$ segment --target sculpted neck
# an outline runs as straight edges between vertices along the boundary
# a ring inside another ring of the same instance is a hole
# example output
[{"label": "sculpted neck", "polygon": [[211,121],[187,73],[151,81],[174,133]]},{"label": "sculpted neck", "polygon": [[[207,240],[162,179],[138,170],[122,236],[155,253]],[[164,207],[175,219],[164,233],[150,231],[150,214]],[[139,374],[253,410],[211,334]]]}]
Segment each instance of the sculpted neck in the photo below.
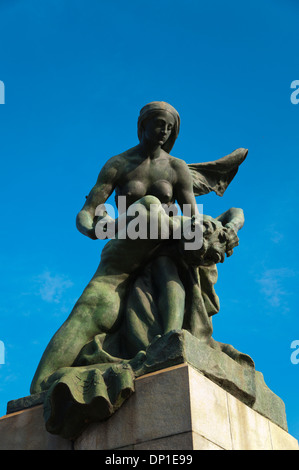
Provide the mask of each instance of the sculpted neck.
[{"label": "sculpted neck", "polygon": [[140,142],[139,146],[138,146],[141,153],[144,157],[145,158],[155,159],[159,157],[161,152],[161,145],[157,144],[153,144],[150,142],[144,140]]}]

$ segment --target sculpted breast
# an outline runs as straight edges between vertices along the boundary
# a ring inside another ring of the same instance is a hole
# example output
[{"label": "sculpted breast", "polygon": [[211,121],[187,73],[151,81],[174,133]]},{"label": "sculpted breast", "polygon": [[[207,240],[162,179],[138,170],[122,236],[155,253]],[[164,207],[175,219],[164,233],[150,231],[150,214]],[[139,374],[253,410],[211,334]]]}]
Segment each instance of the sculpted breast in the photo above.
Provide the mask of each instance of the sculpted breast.
[{"label": "sculpted breast", "polygon": [[167,204],[173,201],[173,188],[171,183],[170,183],[166,180],[159,180],[157,181],[151,185],[147,192],[147,194],[149,194],[155,196],[163,203]]},{"label": "sculpted breast", "polygon": [[144,183],[138,180],[134,180],[128,182],[123,186],[116,191],[116,196],[126,196],[126,205],[127,207],[138,200],[146,195],[151,195],[157,197],[161,203],[168,204],[173,202],[173,189],[171,184],[166,180],[159,180],[149,186],[149,187]]},{"label": "sculpted breast", "polygon": [[121,187],[117,188],[116,193],[116,202],[118,206],[118,204],[117,199],[118,201],[118,196],[125,196],[126,198],[126,205],[127,209],[128,207],[139,199],[146,195],[146,185],[140,181],[138,180],[134,180],[128,182]]}]

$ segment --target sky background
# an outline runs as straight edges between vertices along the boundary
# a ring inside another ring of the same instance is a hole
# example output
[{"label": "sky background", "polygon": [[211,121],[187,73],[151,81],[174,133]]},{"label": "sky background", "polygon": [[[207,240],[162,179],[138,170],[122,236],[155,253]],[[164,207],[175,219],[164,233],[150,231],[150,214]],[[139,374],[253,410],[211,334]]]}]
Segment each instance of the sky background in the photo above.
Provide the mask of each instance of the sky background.
[{"label": "sky background", "polygon": [[181,117],[181,131],[171,154],[190,163],[215,160],[240,147],[249,148],[248,156],[222,198],[213,193],[196,199],[204,205],[204,212],[215,217],[231,207],[243,207],[246,220],[233,256],[220,266],[216,291],[220,298],[221,310],[214,318],[214,338],[234,346],[254,359],[257,369],[263,373],[267,385],[285,401],[289,432],[299,439],[299,364],[291,363],[291,343],[299,338],[298,291],[298,164],[299,106],[291,103],[291,82],[299,79],[298,30],[299,3],[295,0],[207,1],[195,0],[108,1],[84,0],[0,0],[0,79],[5,83],[5,105],[0,106],[1,191],[0,340],[5,344],[5,363],[0,366],[0,416],[5,414],[7,401],[28,395],[31,381],[41,356],[50,339],[68,316],[73,306],[97,268],[104,242],[91,240],[76,231],[75,218],[106,159],[137,144],[137,117],[142,106],[153,100],[167,101],[177,109]]}]

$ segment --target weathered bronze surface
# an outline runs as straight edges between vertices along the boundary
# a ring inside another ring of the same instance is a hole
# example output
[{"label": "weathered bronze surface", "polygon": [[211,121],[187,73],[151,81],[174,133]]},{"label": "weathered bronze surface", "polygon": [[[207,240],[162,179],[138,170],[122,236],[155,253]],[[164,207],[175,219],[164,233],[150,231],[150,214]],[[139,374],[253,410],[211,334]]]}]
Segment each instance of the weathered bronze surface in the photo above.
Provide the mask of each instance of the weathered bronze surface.
[{"label": "weathered bronze surface", "polygon": [[[157,214],[159,236],[133,239],[121,236],[130,219],[125,212],[116,221],[116,236],[105,244],[97,271],[77,302],[68,318],[51,340],[42,357],[32,382],[31,393],[35,397],[42,392],[47,391],[44,402],[46,427],[51,432],[70,438],[76,437],[89,422],[109,418],[134,391],[134,379],[142,374],[184,361],[194,364],[199,370],[252,407],[256,402],[256,375],[253,359],[235,350],[232,346],[217,342],[212,337],[212,316],[219,311],[219,300],[214,289],[217,278],[216,264],[231,255],[239,240],[237,233],[244,225],[243,209],[232,208],[215,219],[203,216],[203,244],[198,250],[187,250],[184,236],[176,240],[175,233],[182,233],[187,221],[195,231],[200,219],[195,197],[213,191],[221,197],[247,155],[247,149],[240,149],[214,162],[189,164],[169,154],[179,133],[180,117],[173,107],[163,102],[153,102],[142,108],[138,121],[138,145],[112,158],[106,163],[77,218],[77,229],[95,241],[97,224],[108,219],[102,206],[113,192],[117,196],[125,196],[126,210],[139,206],[142,220],[146,227],[153,207]],[[168,214],[166,209],[176,202],[184,212],[184,205],[188,205],[190,212],[188,217]],[[170,228],[170,236],[166,239],[162,235],[165,222]],[[189,353],[180,355],[178,340]],[[229,363],[233,369],[221,368],[221,357],[223,365]],[[210,352],[213,361],[207,361]],[[283,418],[280,425],[286,427]]]}]

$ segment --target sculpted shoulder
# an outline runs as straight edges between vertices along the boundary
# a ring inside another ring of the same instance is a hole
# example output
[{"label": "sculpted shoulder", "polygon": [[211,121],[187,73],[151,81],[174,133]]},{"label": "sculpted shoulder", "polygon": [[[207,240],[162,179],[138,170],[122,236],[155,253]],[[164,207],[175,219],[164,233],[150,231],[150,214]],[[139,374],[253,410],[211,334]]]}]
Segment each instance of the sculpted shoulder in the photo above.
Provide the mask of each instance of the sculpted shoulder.
[{"label": "sculpted shoulder", "polygon": [[136,157],[137,151],[137,147],[133,147],[119,154],[112,157],[107,161],[105,165],[111,166],[118,167],[118,168],[127,163],[133,158]]},{"label": "sculpted shoulder", "polygon": [[130,160],[134,155],[134,148],[133,148],[112,157],[106,162],[100,172],[99,176],[100,180],[102,177],[110,179],[111,178],[115,179],[120,177],[125,170],[127,165]]},{"label": "sculpted shoulder", "polygon": [[103,169],[104,168],[113,168],[118,169],[123,165],[125,164],[126,160],[126,152],[123,152],[123,153],[116,155],[108,159],[104,165]]},{"label": "sculpted shoulder", "polygon": [[183,159],[169,155],[169,157],[171,164],[174,169],[179,169],[177,170],[184,168],[188,168],[188,167],[186,163]]},{"label": "sculpted shoulder", "polygon": [[181,159],[176,157],[170,156],[170,162],[173,169],[175,173],[177,180],[178,181],[180,181],[183,177],[185,181],[186,179],[191,181],[191,174],[187,164],[184,160]]}]

